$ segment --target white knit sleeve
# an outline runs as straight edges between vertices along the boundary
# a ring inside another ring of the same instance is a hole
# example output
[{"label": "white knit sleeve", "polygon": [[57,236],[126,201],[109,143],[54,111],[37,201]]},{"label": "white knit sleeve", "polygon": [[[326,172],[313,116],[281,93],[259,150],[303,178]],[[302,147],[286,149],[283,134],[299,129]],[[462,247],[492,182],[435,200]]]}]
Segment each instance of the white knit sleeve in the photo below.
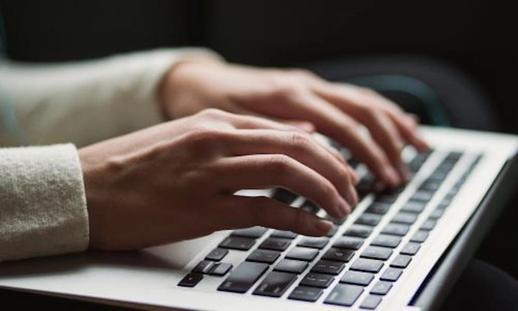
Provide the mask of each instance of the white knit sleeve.
[{"label": "white knit sleeve", "polygon": [[157,88],[164,74],[176,63],[185,59],[200,58],[219,61],[220,57],[210,50],[199,48],[177,48],[173,49],[162,49],[118,55],[97,60],[57,64],[39,65],[6,61],[0,61],[0,122],[0,145],[44,145],[71,142],[79,147],[137,130],[163,121],[160,111],[157,95]]},{"label": "white knit sleeve", "polygon": [[76,148],[71,144],[40,147],[0,148],[0,261],[12,260],[39,256],[43,256],[83,251],[88,247],[89,235],[88,217],[81,169]]}]

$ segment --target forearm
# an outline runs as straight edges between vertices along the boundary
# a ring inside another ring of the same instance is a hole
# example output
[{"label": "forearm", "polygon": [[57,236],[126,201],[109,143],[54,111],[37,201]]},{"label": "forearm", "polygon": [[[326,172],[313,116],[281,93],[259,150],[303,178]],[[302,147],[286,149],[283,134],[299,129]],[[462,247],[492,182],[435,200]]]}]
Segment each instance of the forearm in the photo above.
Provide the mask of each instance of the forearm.
[{"label": "forearm", "polygon": [[12,115],[27,141],[20,142],[13,138],[13,133],[4,128],[0,129],[0,143],[4,145],[35,144],[48,144],[64,142],[71,142],[81,146],[126,133],[155,124],[163,120],[158,101],[157,90],[163,76],[177,62],[191,58],[219,58],[214,54],[204,49],[165,49],[121,55],[93,61],[55,65],[34,65],[6,62],[0,63],[0,91],[5,119],[5,109],[11,109]]}]

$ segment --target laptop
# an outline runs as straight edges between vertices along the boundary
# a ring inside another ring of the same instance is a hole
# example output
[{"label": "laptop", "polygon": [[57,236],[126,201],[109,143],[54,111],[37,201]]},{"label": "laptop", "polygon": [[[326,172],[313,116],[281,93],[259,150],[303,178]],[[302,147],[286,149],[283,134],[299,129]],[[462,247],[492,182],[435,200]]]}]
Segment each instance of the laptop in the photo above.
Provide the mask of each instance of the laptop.
[{"label": "laptop", "polygon": [[[346,219],[331,219],[336,225],[326,237],[308,237],[289,232],[260,227],[218,232],[200,238],[134,252],[97,253],[91,252],[0,264],[0,287],[24,291],[145,309],[246,310],[332,310],[360,309],[375,310],[430,310],[438,307],[472,255],[487,228],[491,225],[507,195],[516,188],[516,153],[518,149],[518,136],[442,128],[422,127],[422,132],[433,148],[427,153],[417,153],[411,148],[403,152],[412,174],[411,180],[406,186],[390,191],[380,189],[364,165],[349,159],[361,178],[358,188],[361,201]],[[308,200],[284,189],[242,190],[243,195],[266,195],[326,218],[325,212]],[[350,158],[347,150],[338,146],[345,157]]]}]

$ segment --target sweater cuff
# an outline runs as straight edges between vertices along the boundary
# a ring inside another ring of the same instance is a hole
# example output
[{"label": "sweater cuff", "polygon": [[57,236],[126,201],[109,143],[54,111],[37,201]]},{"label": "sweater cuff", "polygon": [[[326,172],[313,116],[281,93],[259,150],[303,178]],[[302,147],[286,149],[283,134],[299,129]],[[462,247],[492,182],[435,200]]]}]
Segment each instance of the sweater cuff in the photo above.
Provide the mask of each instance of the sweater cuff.
[{"label": "sweater cuff", "polygon": [[0,202],[0,261],[11,260],[83,251],[87,249],[89,240],[89,230],[85,194],[80,164],[76,148],[71,144],[40,147],[8,148],[0,149]]}]

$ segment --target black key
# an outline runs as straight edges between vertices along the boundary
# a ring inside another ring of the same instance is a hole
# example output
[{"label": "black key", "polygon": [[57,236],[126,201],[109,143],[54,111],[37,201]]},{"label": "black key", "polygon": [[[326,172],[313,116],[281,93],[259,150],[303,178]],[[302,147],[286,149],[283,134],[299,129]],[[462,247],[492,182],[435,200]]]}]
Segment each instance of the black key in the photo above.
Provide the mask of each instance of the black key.
[{"label": "black key", "polygon": [[428,236],[428,231],[418,230],[412,237],[410,241],[415,242],[421,243],[425,241]]},{"label": "black key", "polygon": [[372,245],[385,247],[394,248],[398,246],[401,241],[400,237],[390,235],[380,234],[371,242]]},{"label": "black key", "polygon": [[262,236],[268,229],[263,227],[257,226],[253,227],[235,230],[231,233],[231,236],[236,236],[247,237],[256,239]]},{"label": "black key", "polygon": [[253,292],[254,295],[258,295],[274,297],[281,297],[296,279],[296,275],[291,273],[273,271],[268,274]]},{"label": "black key", "polygon": [[338,238],[333,245],[333,247],[343,249],[348,249],[357,250],[361,247],[365,240],[361,238],[344,236],[339,238]]},{"label": "black key", "polygon": [[393,222],[411,225],[412,224],[416,221],[417,217],[418,216],[414,213],[402,212],[398,212],[393,218],[391,222]]},{"label": "black key", "polygon": [[422,202],[424,203],[429,202],[432,198],[434,194],[433,192],[423,191],[418,190],[411,196],[410,201],[418,202]]},{"label": "black key", "polygon": [[212,275],[219,276],[223,276],[227,274],[231,269],[232,268],[232,264],[226,263],[216,263],[210,273]]},{"label": "black key", "polygon": [[289,246],[291,242],[291,240],[278,238],[267,238],[260,244],[259,248],[273,250],[282,251],[286,250]]},{"label": "black key", "polygon": [[366,210],[366,212],[374,214],[384,215],[390,208],[391,205],[390,204],[375,202],[373,202]]},{"label": "black key", "polygon": [[324,303],[329,304],[347,306],[352,306],[362,293],[364,289],[360,286],[345,284],[337,284],[326,298]]},{"label": "black key", "polygon": [[285,257],[291,259],[301,260],[306,261],[312,261],[318,254],[318,250],[306,248],[296,247],[292,249],[291,249]]},{"label": "black key", "polygon": [[337,225],[333,225],[329,232],[326,235],[327,237],[331,237],[335,235],[338,230],[338,226]]},{"label": "black key", "polygon": [[424,191],[434,192],[438,190],[440,188],[441,184],[441,182],[436,180],[430,179],[428,179],[422,183],[419,187],[418,189]]},{"label": "black key", "polygon": [[389,248],[372,246],[369,246],[362,252],[361,257],[382,260],[386,260],[391,256],[393,251]]},{"label": "black key", "polygon": [[350,269],[353,270],[375,273],[379,272],[383,266],[383,261],[375,260],[371,259],[359,258],[351,265]]},{"label": "black key", "polygon": [[214,262],[206,260],[203,260],[197,264],[193,269],[192,271],[198,273],[207,274],[212,270],[214,266]]},{"label": "black key", "polygon": [[382,217],[382,216],[374,214],[367,213],[363,213],[355,222],[355,224],[358,224],[370,226],[374,227],[375,226],[381,221]]},{"label": "black key", "polygon": [[397,193],[386,193],[378,194],[375,199],[376,202],[383,203],[391,204],[395,202],[397,199],[399,195],[399,193],[395,192]]},{"label": "black key", "polygon": [[392,287],[393,286],[391,282],[379,281],[372,287],[372,288],[370,292],[371,294],[384,295],[388,293],[388,292]]},{"label": "black key", "polygon": [[226,249],[216,248],[210,252],[205,258],[206,260],[219,261],[223,259],[229,252],[230,251]]},{"label": "black key", "polygon": [[275,262],[280,255],[280,253],[275,251],[257,249],[252,252],[246,259],[246,261],[262,262],[265,263],[271,264]]},{"label": "black key", "polygon": [[274,270],[299,274],[303,272],[308,266],[308,263],[304,261],[286,259],[282,259],[275,267]]},{"label": "black key", "polygon": [[193,287],[197,285],[203,278],[203,276],[202,274],[194,273],[188,273],[178,284],[178,286],[187,287]]},{"label": "black key", "polygon": [[428,219],[421,225],[420,230],[422,230],[431,231],[435,226],[437,222],[435,219]]},{"label": "black key", "polygon": [[314,302],[319,299],[323,292],[323,290],[319,288],[302,286],[298,286],[289,294],[288,299],[305,301]]},{"label": "black key", "polygon": [[293,239],[297,237],[297,234],[293,232],[289,231],[278,230],[274,230],[272,234],[271,233],[271,237],[281,238],[288,239]]},{"label": "black key", "polygon": [[340,281],[341,283],[345,283],[358,285],[365,286],[369,285],[372,280],[373,280],[374,276],[373,274],[369,273],[353,271],[347,271],[343,276]]},{"label": "black key", "polygon": [[430,175],[429,179],[432,180],[439,182],[441,182],[445,180],[448,175],[449,171],[447,171],[437,170]]},{"label": "black key", "polygon": [[219,244],[219,247],[240,250],[244,250],[244,251],[248,250],[255,244],[256,240],[251,238],[239,237],[229,236],[223,241]]},{"label": "black key", "polygon": [[409,255],[415,255],[420,248],[420,243],[408,242],[403,248],[400,253],[402,254]]},{"label": "black key", "polygon": [[409,202],[405,203],[401,209],[401,211],[409,212],[418,214],[422,212],[424,209],[426,205],[425,203],[419,202],[407,201]]},{"label": "black key", "polygon": [[400,276],[401,275],[403,270],[389,267],[389,268],[386,269],[380,278],[380,280],[386,281],[390,281],[392,282],[397,281],[397,280]]},{"label": "black key", "polygon": [[281,188],[277,188],[274,192],[272,197],[273,199],[278,201],[289,205],[289,204],[293,203],[298,196],[297,194],[291,192],[291,191]]},{"label": "black key", "polygon": [[380,304],[382,299],[380,296],[372,295],[368,295],[362,302],[360,305],[360,308],[372,310],[376,309],[376,307]]},{"label": "black key", "polygon": [[308,200],[306,200],[301,206],[300,208],[305,211],[312,214],[317,214],[320,210],[320,208],[314,203]]},{"label": "black key", "polygon": [[334,275],[338,275],[343,269],[345,265],[345,264],[341,262],[324,260],[319,260],[313,267],[310,272],[317,273],[321,273]]},{"label": "black key", "polygon": [[329,241],[330,240],[326,237],[307,237],[298,242],[297,246],[310,248],[321,249],[325,247]]},{"label": "black key", "polygon": [[312,273],[310,272],[304,277],[300,283],[300,285],[309,286],[313,287],[326,288],[334,281],[334,277],[330,275],[317,273]]},{"label": "black key", "polygon": [[445,208],[441,208],[437,207],[439,208],[434,209],[430,215],[429,214],[429,218],[434,219],[439,219],[444,213]]},{"label": "black key", "polygon": [[232,270],[228,277],[225,280],[218,288],[218,290],[223,291],[227,291],[240,293],[244,293],[250,289],[257,280],[265,273],[268,268],[268,264],[248,262],[246,261],[240,264],[236,269]]},{"label": "black key", "polygon": [[402,268],[406,268],[410,262],[412,258],[411,256],[405,255],[397,255],[391,263],[390,265],[391,267]]},{"label": "black key", "polygon": [[368,226],[360,225],[352,225],[344,234],[344,236],[352,236],[357,237],[366,238],[371,234],[372,230],[372,228]]},{"label": "black key", "polygon": [[351,260],[354,255],[355,252],[352,250],[344,249],[330,248],[322,257],[323,259],[337,261],[343,262],[347,262]]},{"label": "black key", "polygon": [[399,236],[405,236],[408,232],[409,231],[409,227],[408,225],[392,223],[389,223],[383,228],[382,233],[387,234]]}]

